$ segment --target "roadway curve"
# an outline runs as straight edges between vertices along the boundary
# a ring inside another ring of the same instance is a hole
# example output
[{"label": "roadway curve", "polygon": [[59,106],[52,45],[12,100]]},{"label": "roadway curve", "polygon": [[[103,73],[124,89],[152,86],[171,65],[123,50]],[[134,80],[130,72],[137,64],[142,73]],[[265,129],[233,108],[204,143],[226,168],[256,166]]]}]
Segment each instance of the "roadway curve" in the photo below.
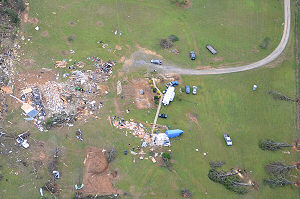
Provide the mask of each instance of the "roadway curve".
[{"label": "roadway curve", "polygon": [[249,70],[261,67],[275,60],[282,53],[286,46],[289,38],[290,33],[291,13],[290,4],[290,0],[284,0],[284,17],[285,15],[284,28],[282,38],[279,44],[275,50],[268,56],[261,60],[250,64],[236,67],[225,68],[215,69],[207,69],[203,70],[189,69],[180,68],[172,66],[165,65],[157,66],[153,66],[154,68],[167,73],[176,73],[186,75],[203,75],[222,74],[240,72]]}]

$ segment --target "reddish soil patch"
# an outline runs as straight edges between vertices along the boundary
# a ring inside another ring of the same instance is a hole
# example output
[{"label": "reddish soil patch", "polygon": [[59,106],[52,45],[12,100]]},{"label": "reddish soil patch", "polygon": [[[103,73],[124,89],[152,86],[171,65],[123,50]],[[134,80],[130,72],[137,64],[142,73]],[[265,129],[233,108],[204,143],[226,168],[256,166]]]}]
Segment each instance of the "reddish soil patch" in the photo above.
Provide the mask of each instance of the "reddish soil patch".
[{"label": "reddish soil patch", "polygon": [[56,81],[56,74],[52,70],[46,69],[37,71],[28,71],[20,73],[16,76],[15,87],[15,95],[19,97],[21,96],[21,90],[25,89],[26,88],[30,85],[34,85],[38,86],[44,84],[49,81]]},{"label": "reddish soil patch", "polygon": [[122,50],[122,47],[120,45],[116,45],[115,48],[117,50]]},{"label": "reddish soil patch", "polygon": [[24,58],[23,63],[22,65],[26,68],[30,68],[35,65],[35,61],[32,59],[25,59]]},{"label": "reddish soil patch", "polygon": [[99,27],[103,27],[104,25],[105,24],[101,21],[97,21],[97,24]]},{"label": "reddish soil patch", "polygon": [[28,13],[30,9],[30,7],[26,7],[25,12],[23,16],[23,22],[26,23],[31,23],[35,25],[37,25],[39,21],[37,18],[33,18],[29,17],[29,14]]},{"label": "reddish soil patch", "polygon": [[93,195],[97,194],[98,195],[109,195],[115,193],[117,193],[117,190],[112,186],[111,179],[112,177],[109,172],[109,166],[104,153],[99,149],[95,147],[89,147],[86,151],[86,157],[84,161],[85,169],[85,171],[83,179],[83,184],[85,185],[82,191],[85,195],[93,194]]},{"label": "reddish soil patch", "polygon": [[117,98],[114,98],[114,101],[115,111],[117,115],[120,115],[120,111],[118,102]]},{"label": "reddish soil patch", "polygon": [[[154,98],[153,100],[154,94],[148,82],[148,79],[134,79],[128,84],[124,86],[124,92],[125,97],[132,97],[134,98],[134,102],[136,106],[136,108],[141,109],[154,108]],[[140,90],[143,90],[144,94],[142,95],[140,94]]]},{"label": "reddish soil patch", "polygon": [[188,113],[187,116],[188,118],[198,126],[199,126],[198,119],[199,116],[197,114],[193,113]]},{"label": "reddish soil patch", "polygon": [[48,37],[49,33],[48,35],[48,31],[43,31],[41,34],[42,37]]},{"label": "reddish soil patch", "polygon": [[184,3],[176,3],[177,5],[182,7],[185,8],[190,8],[192,5],[192,1],[190,0],[185,0]]},{"label": "reddish soil patch", "polygon": [[219,62],[224,60],[224,57],[214,57],[213,60],[215,62]]},{"label": "reddish soil patch", "polygon": [[70,53],[67,51],[60,51],[60,54],[65,57],[66,56]]}]

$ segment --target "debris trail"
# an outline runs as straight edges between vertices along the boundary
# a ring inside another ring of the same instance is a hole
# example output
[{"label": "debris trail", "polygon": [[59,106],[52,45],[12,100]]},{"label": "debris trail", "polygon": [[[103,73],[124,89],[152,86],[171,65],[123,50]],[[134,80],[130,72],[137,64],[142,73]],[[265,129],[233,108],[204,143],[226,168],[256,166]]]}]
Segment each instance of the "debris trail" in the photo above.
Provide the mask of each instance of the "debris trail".
[{"label": "debris trail", "polygon": [[[163,97],[163,93],[159,101],[159,103],[155,117],[152,128],[151,132],[152,134],[155,128],[158,117],[161,107]],[[152,80],[153,82],[153,86],[161,93],[162,93],[156,85],[154,77]]]}]

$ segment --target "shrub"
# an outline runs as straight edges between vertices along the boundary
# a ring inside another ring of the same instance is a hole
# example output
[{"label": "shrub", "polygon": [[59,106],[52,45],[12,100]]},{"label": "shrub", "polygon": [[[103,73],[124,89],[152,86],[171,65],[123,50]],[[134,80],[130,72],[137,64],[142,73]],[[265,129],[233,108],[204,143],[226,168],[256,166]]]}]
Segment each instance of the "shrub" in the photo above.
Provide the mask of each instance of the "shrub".
[{"label": "shrub", "polygon": [[161,39],[160,44],[161,47],[165,49],[169,49],[170,48],[173,46],[173,42],[169,39]]},{"label": "shrub", "polygon": [[167,38],[173,42],[179,41],[179,38],[175,35],[171,35]]},{"label": "shrub", "polygon": [[270,42],[271,41],[269,37],[266,37],[260,45],[260,48],[265,49],[267,48]]},{"label": "shrub", "polygon": [[153,88],[153,93],[156,93],[157,89],[155,88]]},{"label": "shrub", "polygon": [[25,9],[25,4],[23,0],[14,0],[16,4],[17,9],[21,11],[24,11]]},{"label": "shrub", "polygon": [[11,9],[7,9],[6,12],[10,17],[12,22],[18,25],[20,21],[19,17],[16,11],[15,11]]},{"label": "shrub", "polygon": [[154,96],[154,100],[158,100],[160,98],[158,96]]}]

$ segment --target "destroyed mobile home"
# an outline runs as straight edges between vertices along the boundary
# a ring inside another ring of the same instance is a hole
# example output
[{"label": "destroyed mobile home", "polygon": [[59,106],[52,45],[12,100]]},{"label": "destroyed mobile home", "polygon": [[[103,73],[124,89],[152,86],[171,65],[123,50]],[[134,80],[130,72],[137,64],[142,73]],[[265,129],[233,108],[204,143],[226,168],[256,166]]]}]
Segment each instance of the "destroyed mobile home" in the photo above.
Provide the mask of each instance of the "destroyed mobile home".
[{"label": "destroyed mobile home", "polygon": [[[24,119],[27,121],[32,121],[40,131],[44,131],[54,126],[64,126],[62,125],[72,126],[75,121],[84,119],[86,122],[88,117],[97,117],[97,111],[103,106],[103,102],[99,101],[98,95],[100,95],[99,86],[103,83],[107,81],[112,72],[112,68],[117,62],[104,62],[99,58],[90,57],[87,59],[94,63],[95,69],[86,71],[82,70],[74,70],[69,73],[63,75],[66,81],[62,82],[52,81],[48,81],[43,84],[36,83],[34,84],[25,84],[26,87],[21,90],[20,97],[21,98],[11,95],[12,97],[22,104],[22,109],[27,117]],[[58,73],[57,78],[58,80],[59,75]]]}]

